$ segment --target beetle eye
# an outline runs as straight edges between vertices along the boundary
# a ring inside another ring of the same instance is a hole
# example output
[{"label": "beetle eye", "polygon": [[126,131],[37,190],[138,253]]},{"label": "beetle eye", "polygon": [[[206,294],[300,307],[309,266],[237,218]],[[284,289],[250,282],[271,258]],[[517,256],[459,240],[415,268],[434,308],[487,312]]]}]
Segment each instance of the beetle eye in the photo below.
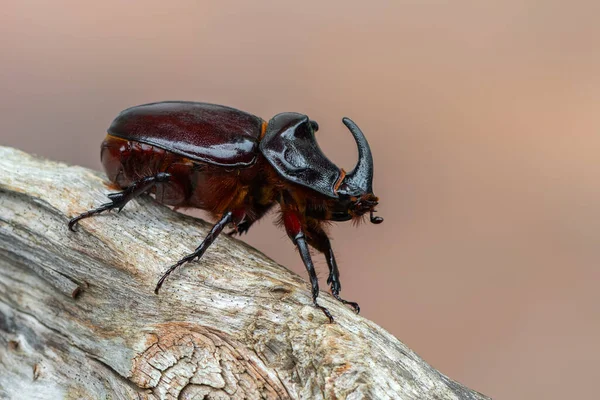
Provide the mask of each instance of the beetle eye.
[{"label": "beetle eye", "polygon": [[318,131],[319,127],[318,123],[316,121],[312,120],[310,120],[310,124],[314,132]]}]

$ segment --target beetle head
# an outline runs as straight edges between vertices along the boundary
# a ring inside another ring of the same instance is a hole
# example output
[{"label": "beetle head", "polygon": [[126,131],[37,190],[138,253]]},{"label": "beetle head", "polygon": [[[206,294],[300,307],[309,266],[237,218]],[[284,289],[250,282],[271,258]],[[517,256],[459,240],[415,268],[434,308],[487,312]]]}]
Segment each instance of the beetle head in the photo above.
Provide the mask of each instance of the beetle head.
[{"label": "beetle head", "polygon": [[375,208],[378,203],[378,199],[373,193],[372,187],[373,175],[373,157],[368,143],[363,133],[351,119],[345,117],[342,121],[351,132],[358,146],[358,160],[357,164],[353,170],[345,176],[337,191],[343,203],[347,203],[348,213],[351,217],[362,217],[366,212],[370,212],[370,221],[375,224],[383,223],[383,218],[374,216]]},{"label": "beetle head", "polygon": [[343,121],[354,137],[358,147],[359,159],[356,167],[339,181],[341,170],[328,159],[319,147],[314,134],[318,129],[318,124],[303,114],[287,112],[274,116],[269,122],[264,136],[258,147],[266,159],[282,178],[290,182],[301,185],[326,196],[330,200],[328,206],[331,216],[321,215],[335,221],[345,221],[355,218],[359,218],[369,212],[371,223],[379,223],[384,220],[380,217],[374,217],[373,213],[378,201],[372,190],[373,170],[373,159],[369,145],[361,131],[351,119],[345,117]]},{"label": "beetle head", "polygon": [[371,193],[357,197],[341,195],[334,205],[330,206],[331,217],[330,219],[334,221],[344,221],[353,220],[356,222],[360,222],[363,216],[368,212],[370,213],[370,222],[377,224],[383,222],[383,218],[374,216],[375,208],[378,204],[378,198]]}]

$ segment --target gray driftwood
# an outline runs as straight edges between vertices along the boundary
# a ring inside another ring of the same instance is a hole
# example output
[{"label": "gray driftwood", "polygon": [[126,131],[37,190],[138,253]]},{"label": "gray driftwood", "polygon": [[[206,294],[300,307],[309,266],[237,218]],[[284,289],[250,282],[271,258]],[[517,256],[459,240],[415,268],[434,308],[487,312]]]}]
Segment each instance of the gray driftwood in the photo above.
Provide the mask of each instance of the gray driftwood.
[{"label": "gray driftwood", "polygon": [[157,279],[169,263],[192,251],[209,226],[206,222],[173,211],[146,196],[129,204],[119,216],[107,214],[81,222],[78,233],[67,231],[68,218],[106,201],[106,194],[111,191],[102,173],[36,158],[14,149],[0,147],[0,397],[16,399],[98,399],[145,398],[218,399],[266,398],[299,399],[486,399],[435,370],[391,334],[339,304],[328,294],[321,292],[321,301],[335,315],[337,323],[329,325],[323,314],[312,306],[307,282],[241,241],[221,236],[200,262],[180,269],[168,280],[159,296],[152,293]]}]

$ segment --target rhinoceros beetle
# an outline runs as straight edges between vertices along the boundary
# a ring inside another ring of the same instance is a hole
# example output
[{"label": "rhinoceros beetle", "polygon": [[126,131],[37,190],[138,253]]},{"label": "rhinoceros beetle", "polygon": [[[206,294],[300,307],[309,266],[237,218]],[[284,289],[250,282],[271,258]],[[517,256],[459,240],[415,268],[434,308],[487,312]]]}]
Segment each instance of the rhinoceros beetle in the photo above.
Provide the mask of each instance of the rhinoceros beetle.
[{"label": "rhinoceros beetle", "polygon": [[356,124],[348,118],[342,119],[358,145],[359,161],[349,174],[331,162],[320,149],[314,136],[319,125],[303,114],[288,112],[278,114],[267,123],[259,117],[225,106],[195,102],[167,101],[136,106],[125,110],[113,121],[101,146],[101,161],[110,181],[124,190],[108,195],[110,202],[83,213],[68,222],[72,231],[78,221],[104,211],[123,208],[129,201],[143,193],[153,193],[158,202],[177,207],[192,207],[207,210],[218,221],[195,251],[168,268],[156,285],[156,294],[167,277],[178,267],[202,256],[227,225],[232,225],[234,233],[243,234],[278,202],[281,209],[281,220],[289,237],[297,247],[310,277],[313,303],[333,322],[330,312],[317,302],[319,290],[317,277],[309,251],[309,245],[325,255],[329,270],[328,283],[335,298],[359,312],[359,304],[341,299],[339,272],[329,239],[323,226],[325,221],[360,220],[368,211],[371,223],[380,224],[384,219],[373,215],[379,200],[372,191],[373,159],[368,142]]}]

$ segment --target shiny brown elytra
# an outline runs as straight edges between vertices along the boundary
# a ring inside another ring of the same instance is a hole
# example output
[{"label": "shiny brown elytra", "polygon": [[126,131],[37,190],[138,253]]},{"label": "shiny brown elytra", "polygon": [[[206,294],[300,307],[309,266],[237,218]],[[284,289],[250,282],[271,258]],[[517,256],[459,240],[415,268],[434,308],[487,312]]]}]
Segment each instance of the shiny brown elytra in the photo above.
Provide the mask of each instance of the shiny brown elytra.
[{"label": "shiny brown elytra", "polygon": [[199,208],[210,212],[217,222],[197,249],[167,269],[158,282],[155,290],[156,294],[167,277],[179,266],[201,257],[226,226],[231,225],[234,233],[243,234],[276,204],[280,205],[281,219],[289,237],[298,248],[311,280],[313,304],[324,312],[331,323],[333,318],[328,310],[317,302],[319,290],[318,281],[309,251],[309,245],[325,255],[329,269],[328,283],[335,298],[359,312],[359,304],[342,299],[339,295],[341,288],[338,269],[329,239],[323,227],[324,221],[345,221],[362,218],[368,211],[371,223],[380,224],[384,219],[373,215],[379,199],[372,192],[373,159],[367,140],[356,124],[348,118],[342,119],[358,144],[359,159],[355,168],[348,174],[336,166],[323,154],[316,141],[315,134],[319,125],[302,114],[288,112],[276,115],[268,123],[256,116],[225,106],[193,102],[161,102],[127,108],[114,120],[101,147],[101,161],[110,181],[124,190],[109,194],[109,202],[69,220],[69,227],[72,231],[79,220],[110,209],[122,209],[128,201],[143,193],[153,193],[157,201],[171,206]]}]

